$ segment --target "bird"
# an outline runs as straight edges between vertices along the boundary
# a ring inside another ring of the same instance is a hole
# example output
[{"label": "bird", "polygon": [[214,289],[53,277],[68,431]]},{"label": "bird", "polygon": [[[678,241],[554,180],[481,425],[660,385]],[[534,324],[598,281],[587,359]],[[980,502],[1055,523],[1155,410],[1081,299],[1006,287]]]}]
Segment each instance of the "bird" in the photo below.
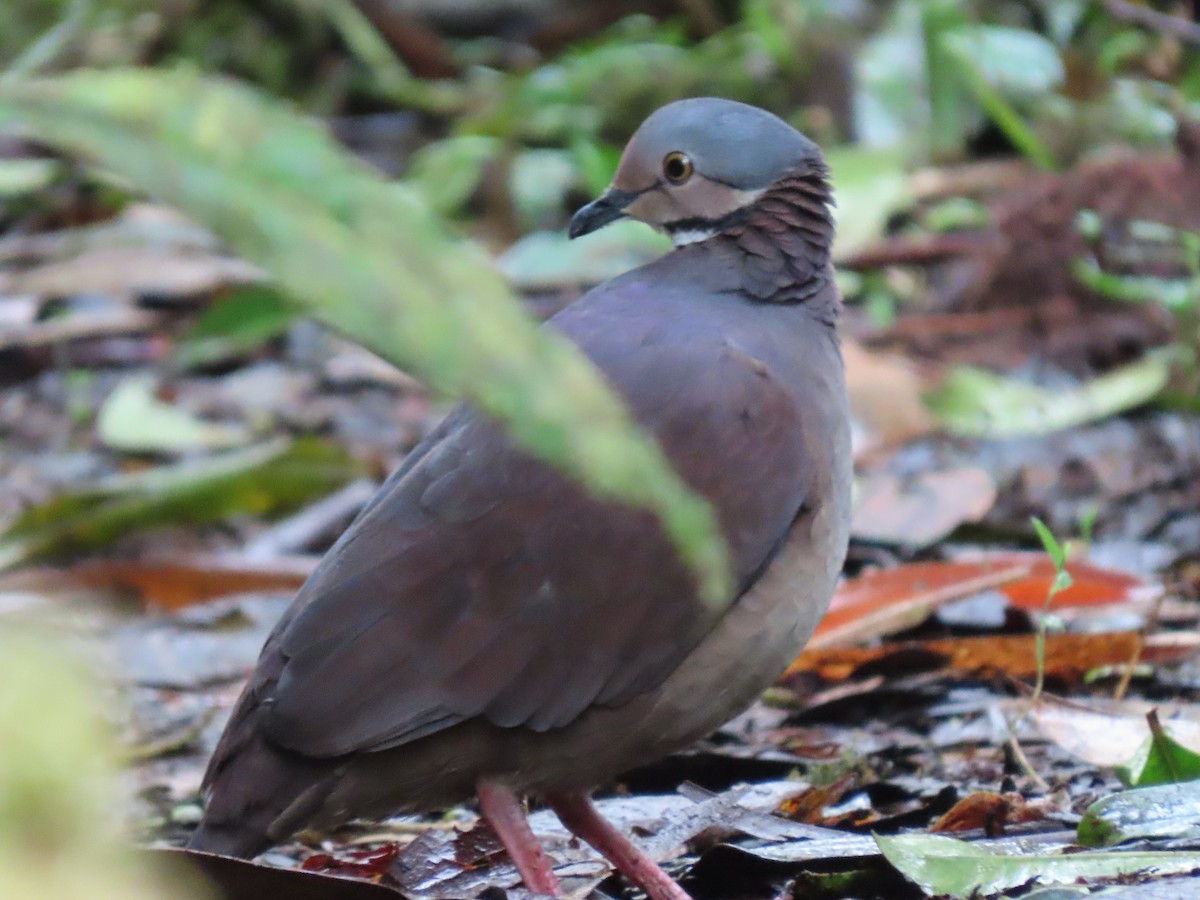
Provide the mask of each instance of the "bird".
[{"label": "bird", "polygon": [[436,811],[477,798],[481,815],[497,833],[529,892],[559,896],[559,879],[525,818],[524,798],[537,798],[653,900],[686,899],[684,889],[596,811],[590,794],[624,772],[688,746],[745,709],[773,682],[807,641],[831,599],[847,551],[852,470],[844,374],[836,325],[841,304],[831,261],[833,203],[828,170],[817,145],[770,111],[727,99],[700,96],[668,103],[647,117],[626,145],[610,186],[573,216],[567,233],[574,239],[626,217],[669,234],[674,247],[657,259],[591,289],[546,322],[587,356],[693,491],[710,503],[732,559],[733,587],[721,604],[709,603],[652,512],[599,497],[517,445],[499,423],[466,404],[459,405],[406,457],[327,553],[273,629],[224,730],[202,781],[207,806],[189,847],[248,859],[302,830],[397,814]]}]

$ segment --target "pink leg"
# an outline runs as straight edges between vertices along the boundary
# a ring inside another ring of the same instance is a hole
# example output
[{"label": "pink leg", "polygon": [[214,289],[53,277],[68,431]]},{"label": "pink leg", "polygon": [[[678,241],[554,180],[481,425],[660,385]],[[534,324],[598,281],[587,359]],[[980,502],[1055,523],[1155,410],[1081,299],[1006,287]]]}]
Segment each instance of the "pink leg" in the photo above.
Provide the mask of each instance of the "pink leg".
[{"label": "pink leg", "polygon": [[689,896],[652,860],[643,853],[626,837],[598,813],[587,794],[551,794],[545,798],[566,828],[596,849],[621,873],[645,892],[651,900],[690,900]]},{"label": "pink leg", "polygon": [[521,802],[509,788],[487,779],[480,779],[476,786],[481,812],[500,838],[523,881],[526,889],[533,893],[559,897],[560,886],[542,846],[529,827]]}]

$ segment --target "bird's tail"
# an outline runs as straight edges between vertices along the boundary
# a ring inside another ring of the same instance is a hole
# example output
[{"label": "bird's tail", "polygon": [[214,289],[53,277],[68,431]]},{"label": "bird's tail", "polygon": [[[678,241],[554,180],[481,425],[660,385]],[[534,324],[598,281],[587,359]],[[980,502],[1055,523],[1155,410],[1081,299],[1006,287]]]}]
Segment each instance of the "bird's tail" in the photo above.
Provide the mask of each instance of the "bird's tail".
[{"label": "bird's tail", "polygon": [[215,751],[204,780],[207,803],[203,818],[187,845],[190,849],[248,859],[287,839],[297,831],[312,823],[332,785],[332,775],[338,761],[304,757],[277,746],[267,739],[258,726],[259,709],[239,707]]}]

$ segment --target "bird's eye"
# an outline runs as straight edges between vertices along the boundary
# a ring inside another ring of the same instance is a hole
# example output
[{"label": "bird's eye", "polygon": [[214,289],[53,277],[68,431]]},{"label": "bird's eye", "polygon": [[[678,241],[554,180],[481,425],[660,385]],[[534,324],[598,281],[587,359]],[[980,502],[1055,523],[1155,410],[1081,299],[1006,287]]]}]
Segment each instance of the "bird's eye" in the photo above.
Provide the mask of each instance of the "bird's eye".
[{"label": "bird's eye", "polygon": [[667,180],[674,184],[681,184],[689,179],[693,172],[693,164],[689,157],[681,151],[672,151],[664,157],[662,165],[663,173]]}]

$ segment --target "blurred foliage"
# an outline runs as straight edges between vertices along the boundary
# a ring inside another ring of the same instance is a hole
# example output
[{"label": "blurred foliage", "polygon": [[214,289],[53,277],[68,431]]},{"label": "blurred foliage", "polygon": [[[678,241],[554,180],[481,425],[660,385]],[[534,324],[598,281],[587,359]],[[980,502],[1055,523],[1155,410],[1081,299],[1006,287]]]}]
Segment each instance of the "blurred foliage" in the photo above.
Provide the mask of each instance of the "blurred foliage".
[{"label": "blurred foliage", "polygon": [[177,523],[208,524],[241,514],[268,517],[285,513],[333,490],[360,474],[345,452],[311,437],[294,441],[278,440],[223,454],[179,462],[105,479],[26,510],[0,537],[0,569],[41,556],[104,546],[135,531]]},{"label": "blurred foliage", "polygon": [[121,845],[116,799],[114,744],[100,717],[101,701],[87,685],[89,677],[77,664],[49,644],[8,628],[0,637],[0,744],[5,762],[0,768],[0,896],[8,900],[85,900],[165,900],[208,897],[197,877],[181,868],[158,872]]},{"label": "blurred foliage", "polygon": [[698,576],[702,595],[713,603],[726,603],[732,595],[727,552],[710,507],[687,489],[651,439],[633,428],[627,412],[578,350],[560,335],[537,328],[477,247],[447,237],[421,196],[386,182],[334,143],[321,128],[250,88],[181,71],[113,70],[14,82],[0,88],[0,122],[99,163],[205,223],[247,258],[273,273],[289,297],[332,326],[443,391],[470,399],[480,410],[505,422],[517,442],[579,478],[596,494],[654,511]]}]

